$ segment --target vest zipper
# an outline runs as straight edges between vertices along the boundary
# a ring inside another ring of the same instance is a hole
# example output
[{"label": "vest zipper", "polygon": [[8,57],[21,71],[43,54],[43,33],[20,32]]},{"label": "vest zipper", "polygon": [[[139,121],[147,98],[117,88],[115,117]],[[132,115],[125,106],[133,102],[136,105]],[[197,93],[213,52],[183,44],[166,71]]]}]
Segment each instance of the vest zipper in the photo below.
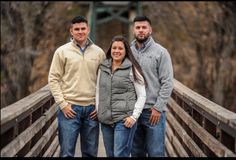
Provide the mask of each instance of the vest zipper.
[{"label": "vest zipper", "polygon": [[112,106],[111,102],[112,98],[112,85],[113,73],[109,74],[111,75],[111,89],[110,93],[111,93],[110,99],[110,103],[111,115],[111,120],[113,120],[112,113]]}]

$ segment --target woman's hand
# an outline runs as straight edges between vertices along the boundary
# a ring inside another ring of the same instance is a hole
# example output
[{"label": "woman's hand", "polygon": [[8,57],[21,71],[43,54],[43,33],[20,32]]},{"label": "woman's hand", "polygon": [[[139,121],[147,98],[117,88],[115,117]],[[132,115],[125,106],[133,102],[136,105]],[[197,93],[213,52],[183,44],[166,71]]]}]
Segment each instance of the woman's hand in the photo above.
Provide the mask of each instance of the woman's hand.
[{"label": "woman's hand", "polygon": [[125,127],[129,128],[133,128],[132,127],[135,123],[136,122],[133,118],[129,117],[127,117],[123,120],[126,121],[124,123]]}]

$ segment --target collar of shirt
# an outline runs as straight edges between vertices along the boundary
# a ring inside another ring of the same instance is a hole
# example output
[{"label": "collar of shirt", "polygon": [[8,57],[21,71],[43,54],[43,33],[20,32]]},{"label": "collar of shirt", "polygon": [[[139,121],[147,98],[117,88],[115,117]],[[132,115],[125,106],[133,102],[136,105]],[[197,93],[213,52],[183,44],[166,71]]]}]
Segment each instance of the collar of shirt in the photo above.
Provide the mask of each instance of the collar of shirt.
[{"label": "collar of shirt", "polygon": [[136,40],[135,46],[138,51],[139,51],[143,50],[146,46],[150,39],[150,37],[144,42],[140,44],[142,45],[141,48],[138,48],[138,45]]},{"label": "collar of shirt", "polygon": [[78,48],[79,48],[82,53],[84,53],[88,46],[92,44],[87,38],[85,45],[85,47],[80,47],[80,45],[76,42],[73,40],[73,44],[74,42]]}]

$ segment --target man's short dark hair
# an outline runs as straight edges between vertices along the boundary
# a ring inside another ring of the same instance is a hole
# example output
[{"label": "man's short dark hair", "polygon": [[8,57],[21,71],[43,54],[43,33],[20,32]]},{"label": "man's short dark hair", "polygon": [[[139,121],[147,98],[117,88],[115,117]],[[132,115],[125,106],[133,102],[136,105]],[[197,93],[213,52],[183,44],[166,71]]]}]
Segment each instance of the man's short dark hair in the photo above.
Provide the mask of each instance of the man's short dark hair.
[{"label": "man's short dark hair", "polygon": [[151,26],[151,20],[147,17],[143,15],[139,15],[141,16],[136,16],[133,21],[133,23],[141,21],[147,21]]},{"label": "man's short dark hair", "polygon": [[73,18],[71,22],[71,24],[80,23],[84,22],[84,23],[88,24],[88,22],[86,18],[82,16],[78,16],[74,18]]}]

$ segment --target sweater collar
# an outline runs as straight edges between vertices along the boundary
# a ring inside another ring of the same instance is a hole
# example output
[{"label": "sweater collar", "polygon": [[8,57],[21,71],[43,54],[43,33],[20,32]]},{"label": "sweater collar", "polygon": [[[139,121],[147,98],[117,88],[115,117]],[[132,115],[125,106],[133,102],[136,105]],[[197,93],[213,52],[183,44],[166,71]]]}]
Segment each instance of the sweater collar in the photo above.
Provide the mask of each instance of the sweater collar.
[{"label": "sweater collar", "polygon": [[139,48],[137,48],[137,40],[136,39],[131,42],[131,45],[134,49],[135,47],[135,50],[144,52],[146,50],[154,43],[155,43],[152,37],[150,36],[147,40],[147,42],[146,40],[143,44],[142,42],[142,46],[139,50]]},{"label": "sweater collar", "polygon": [[81,48],[79,44],[72,38],[71,37],[71,42],[80,49],[80,50],[83,54],[87,48],[93,44],[93,43],[88,37],[85,44],[85,46],[84,48]]}]

